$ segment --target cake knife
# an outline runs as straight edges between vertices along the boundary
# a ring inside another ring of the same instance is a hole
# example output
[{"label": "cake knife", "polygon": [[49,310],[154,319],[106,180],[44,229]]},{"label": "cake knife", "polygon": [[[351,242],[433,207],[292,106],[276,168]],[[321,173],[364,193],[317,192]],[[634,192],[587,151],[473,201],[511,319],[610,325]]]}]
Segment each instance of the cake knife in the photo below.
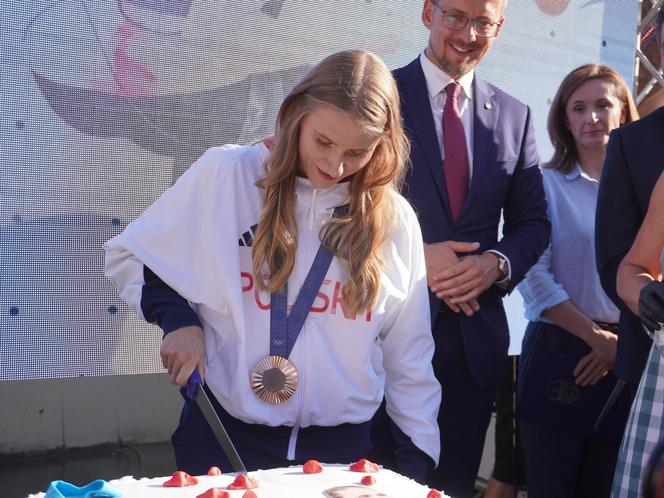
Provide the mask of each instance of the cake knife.
[{"label": "cake knife", "polygon": [[235,448],[223,424],[214,409],[203,387],[203,381],[197,369],[195,369],[187,383],[187,395],[196,402],[222,448],[232,467],[235,472],[247,473],[247,470]]}]

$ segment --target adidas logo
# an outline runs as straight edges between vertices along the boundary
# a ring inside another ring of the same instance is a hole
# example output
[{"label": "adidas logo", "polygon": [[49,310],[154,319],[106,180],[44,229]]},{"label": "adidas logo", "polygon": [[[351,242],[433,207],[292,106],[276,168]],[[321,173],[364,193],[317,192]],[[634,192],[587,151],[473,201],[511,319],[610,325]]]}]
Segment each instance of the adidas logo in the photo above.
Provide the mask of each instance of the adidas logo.
[{"label": "adidas logo", "polygon": [[257,224],[252,226],[245,232],[242,235],[238,240],[239,246],[246,247],[251,247],[253,242],[253,238],[254,232],[257,228]]}]

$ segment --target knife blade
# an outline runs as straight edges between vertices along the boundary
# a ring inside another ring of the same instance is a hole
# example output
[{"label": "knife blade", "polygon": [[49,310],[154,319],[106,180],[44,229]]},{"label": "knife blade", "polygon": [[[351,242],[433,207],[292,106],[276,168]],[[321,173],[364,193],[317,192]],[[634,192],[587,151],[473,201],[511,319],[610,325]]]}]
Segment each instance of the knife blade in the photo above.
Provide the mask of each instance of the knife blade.
[{"label": "knife blade", "polygon": [[195,369],[187,383],[187,395],[196,402],[222,448],[232,467],[235,472],[247,473],[247,470],[235,448],[223,424],[214,409],[203,387],[203,381],[197,369]]},{"label": "knife blade", "polygon": [[626,384],[626,381],[622,379],[618,379],[604,406],[601,411],[597,418],[594,426],[594,430],[597,431],[615,403],[622,391]]}]

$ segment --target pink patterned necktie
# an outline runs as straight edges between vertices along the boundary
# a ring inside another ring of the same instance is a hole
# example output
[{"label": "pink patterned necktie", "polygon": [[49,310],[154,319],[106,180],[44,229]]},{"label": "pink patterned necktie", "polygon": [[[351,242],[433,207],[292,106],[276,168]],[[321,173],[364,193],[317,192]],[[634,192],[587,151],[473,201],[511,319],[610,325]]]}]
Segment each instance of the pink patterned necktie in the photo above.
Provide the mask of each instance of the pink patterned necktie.
[{"label": "pink patterned necktie", "polygon": [[462,89],[461,85],[456,82],[451,82],[445,88],[447,97],[443,112],[443,142],[445,155],[444,166],[444,172],[452,217],[455,222],[467,195],[469,180],[469,162],[464,129],[457,103],[457,99]]}]

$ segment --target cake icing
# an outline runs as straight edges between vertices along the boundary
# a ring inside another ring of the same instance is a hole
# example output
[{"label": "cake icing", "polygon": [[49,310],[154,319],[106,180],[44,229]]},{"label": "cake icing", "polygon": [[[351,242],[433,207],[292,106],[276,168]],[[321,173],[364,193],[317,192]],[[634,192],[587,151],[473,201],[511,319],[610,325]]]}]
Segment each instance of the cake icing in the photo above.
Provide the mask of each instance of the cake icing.
[{"label": "cake icing", "polygon": [[[408,478],[386,469],[370,474],[375,480],[375,484],[367,486],[361,484],[363,477],[369,474],[351,471],[348,465],[332,464],[324,464],[322,472],[313,474],[306,474],[301,466],[248,472],[249,477],[257,480],[260,484],[252,490],[258,498],[314,498],[318,497],[339,498],[370,498],[374,497],[389,498],[426,498],[431,489]],[[164,487],[164,483],[170,480],[172,476],[164,477],[136,479],[130,476],[109,481],[109,485],[121,494],[122,498],[195,498],[212,488],[218,488],[228,492],[230,498],[242,498],[246,490],[229,490],[228,486],[235,480],[236,472],[227,474],[196,476],[197,485],[182,487]],[[45,498],[45,493],[30,494],[27,498]]]}]

